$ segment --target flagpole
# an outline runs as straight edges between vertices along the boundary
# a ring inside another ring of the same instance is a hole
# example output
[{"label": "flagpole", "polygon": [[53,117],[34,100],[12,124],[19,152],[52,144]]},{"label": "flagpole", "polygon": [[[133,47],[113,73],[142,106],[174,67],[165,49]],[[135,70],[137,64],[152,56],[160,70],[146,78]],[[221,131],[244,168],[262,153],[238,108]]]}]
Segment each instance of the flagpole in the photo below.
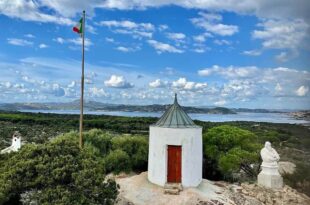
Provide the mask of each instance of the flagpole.
[{"label": "flagpole", "polygon": [[82,67],[81,84],[81,90],[80,107],[80,114],[79,131],[79,144],[80,148],[83,148],[83,113],[84,95],[84,46],[85,28],[85,11],[83,11],[82,29]]}]

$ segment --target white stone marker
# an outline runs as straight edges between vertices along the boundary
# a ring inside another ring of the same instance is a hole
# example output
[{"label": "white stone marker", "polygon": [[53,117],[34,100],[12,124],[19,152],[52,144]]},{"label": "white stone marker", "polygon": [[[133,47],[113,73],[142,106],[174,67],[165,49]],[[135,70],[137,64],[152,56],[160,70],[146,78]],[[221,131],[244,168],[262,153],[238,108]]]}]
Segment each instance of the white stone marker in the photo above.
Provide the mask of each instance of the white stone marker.
[{"label": "white stone marker", "polygon": [[283,179],[280,174],[278,170],[278,162],[280,158],[276,150],[271,147],[271,143],[267,141],[266,143],[265,141],[265,147],[261,150],[260,154],[263,161],[261,166],[262,170],[259,174],[258,177],[258,184],[272,189],[279,189],[283,187]]}]

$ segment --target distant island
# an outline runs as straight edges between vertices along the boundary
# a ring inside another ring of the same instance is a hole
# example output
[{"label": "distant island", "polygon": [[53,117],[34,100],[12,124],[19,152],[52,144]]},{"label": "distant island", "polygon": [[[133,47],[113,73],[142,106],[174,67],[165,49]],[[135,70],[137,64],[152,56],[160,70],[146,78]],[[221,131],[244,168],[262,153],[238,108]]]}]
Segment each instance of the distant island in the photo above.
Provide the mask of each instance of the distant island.
[{"label": "distant island", "polygon": [[[112,111],[135,112],[163,112],[170,106],[169,104],[163,105],[158,104],[148,105],[136,105],[114,104],[105,103],[94,101],[87,101],[84,105],[84,109],[90,111]],[[42,103],[6,103],[0,104],[0,110],[10,111],[33,110],[80,110],[80,104],[79,99],[71,102],[64,102],[58,103],[54,102]],[[214,114],[237,114],[238,112],[261,113],[283,113],[282,111],[263,109],[234,108],[216,107],[204,107],[184,106],[184,110],[188,113]]]}]

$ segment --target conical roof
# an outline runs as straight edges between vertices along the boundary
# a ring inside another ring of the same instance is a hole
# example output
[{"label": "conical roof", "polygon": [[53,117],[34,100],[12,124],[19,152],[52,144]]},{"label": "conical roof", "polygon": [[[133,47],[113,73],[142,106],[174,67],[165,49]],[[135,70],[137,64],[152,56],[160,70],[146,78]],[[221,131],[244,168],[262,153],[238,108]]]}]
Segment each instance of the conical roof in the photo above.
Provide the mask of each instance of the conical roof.
[{"label": "conical roof", "polygon": [[169,108],[161,117],[154,126],[160,127],[177,128],[181,128],[198,127],[187,114],[178,103],[177,98],[177,94],[175,94],[175,98],[174,102]]}]

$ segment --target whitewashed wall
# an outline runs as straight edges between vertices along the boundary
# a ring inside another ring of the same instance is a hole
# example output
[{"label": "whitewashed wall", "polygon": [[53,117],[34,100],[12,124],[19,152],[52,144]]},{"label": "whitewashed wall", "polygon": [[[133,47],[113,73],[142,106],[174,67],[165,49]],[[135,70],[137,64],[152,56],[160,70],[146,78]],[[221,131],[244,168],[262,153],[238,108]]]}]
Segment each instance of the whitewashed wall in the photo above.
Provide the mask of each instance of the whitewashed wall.
[{"label": "whitewashed wall", "polygon": [[203,159],[202,144],[202,127],[192,128],[165,128],[153,126],[150,126],[149,146],[148,169],[148,177],[149,181],[160,186],[164,186],[167,180],[167,145],[182,145],[182,175],[181,179],[183,187],[195,187],[199,185],[202,179],[202,163]]}]

